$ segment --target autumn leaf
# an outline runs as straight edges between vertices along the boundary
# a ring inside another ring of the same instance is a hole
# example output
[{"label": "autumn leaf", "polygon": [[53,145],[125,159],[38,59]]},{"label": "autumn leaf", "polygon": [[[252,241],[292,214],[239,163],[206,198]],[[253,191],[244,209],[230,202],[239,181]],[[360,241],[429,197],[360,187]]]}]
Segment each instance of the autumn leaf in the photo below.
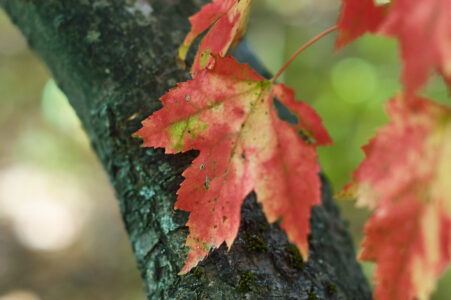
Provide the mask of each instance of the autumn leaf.
[{"label": "autumn leaf", "polygon": [[395,37],[399,40],[403,65],[403,72],[402,79],[407,94],[412,94],[424,85],[431,71],[437,70],[444,77],[446,81],[451,82],[451,1],[447,0],[419,0],[415,1],[405,0],[395,0],[391,8],[390,12],[380,30],[381,33]]},{"label": "autumn leaf", "polygon": [[451,250],[451,109],[422,98],[405,99],[401,96],[388,102],[388,112],[391,122],[380,130],[377,135],[364,149],[366,158],[353,175],[355,181],[347,186],[348,191],[356,191],[360,205],[365,205],[375,210],[365,226],[365,237],[360,258],[376,262],[375,280],[378,284],[375,291],[375,298],[381,300],[428,299],[436,284],[436,279],[449,263]]},{"label": "autumn leaf", "polygon": [[396,37],[399,41],[403,66],[402,77],[405,94],[412,97],[426,82],[431,71],[438,71],[449,84],[451,80],[451,0],[421,0],[413,1],[407,0],[385,1],[387,4],[376,5],[376,0],[342,0],[343,4],[338,24],[339,32],[335,47],[340,48],[366,32]]},{"label": "autumn leaf", "polygon": [[376,5],[374,0],[342,0],[342,5],[340,17],[337,23],[338,29],[338,34],[336,42],[336,47],[337,49],[341,48],[367,32],[376,33],[385,17],[388,7],[387,5]]},{"label": "autumn leaf", "polygon": [[320,204],[320,183],[318,175],[319,169],[315,147],[331,143],[330,137],[321,124],[319,116],[306,103],[294,101],[294,92],[283,85],[275,85],[259,76],[246,65],[240,64],[230,57],[225,58],[217,57],[214,66],[194,73],[192,80],[180,84],[162,97],[163,108],[146,119],[137,134],[144,139],[143,147],[164,147],[167,153],[176,153],[196,149],[200,154],[183,174],[185,178],[178,192],[178,197],[175,208],[191,212],[188,223],[189,233],[186,244],[190,249],[187,261],[180,274],[186,273],[206,257],[211,249],[217,248],[224,242],[231,248],[239,230],[241,205],[246,196],[254,189],[269,222],[275,222],[281,218],[281,226],[287,233],[289,240],[296,244],[305,259],[308,255],[307,236],[310,231],[309,221],[312,206]]},{"label": "autumn leaf", "polygon": [[245,32],[250,5],[253,0],[213,0],[213,2],[203,6],[200,12],[190,17],[191,30],[186,37],[184,42],[179,49],[178,60],[184,61],[191,45],[198,36],[210,28],[202,40],[194,61],[192,68],[192,73],[209,66],[214,63],[213,56],[219,56],[224,57],[231,46],[237,43]]}]

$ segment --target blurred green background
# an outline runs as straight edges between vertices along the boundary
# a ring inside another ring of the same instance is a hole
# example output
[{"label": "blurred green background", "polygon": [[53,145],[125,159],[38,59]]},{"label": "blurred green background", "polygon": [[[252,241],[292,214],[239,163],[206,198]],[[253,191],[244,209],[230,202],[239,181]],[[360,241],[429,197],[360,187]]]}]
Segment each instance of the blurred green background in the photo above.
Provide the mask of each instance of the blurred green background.
[{"label": "blurred green background", "polygon": [[[43,64],[29,49],[18,31],[0,9],[0,255],[0,300],[89,299],[144,299],[144,293],[114,196],[106,176],[94,155],[76,116]],[[387,122],[382,104],[400,90],[399,75],[400,68],[396,41],[367,35],[339,52],[334,51],[334,33],[302,53],[287,70],[281,80],[296,90],[297,98],[312,105],[320,114],[334,141],[334,145],[319,150],[321,165],[336,192],[349,181],[351,172],[364,157],[360,148],[374,135],[377,128]],[[300,45],[334,24],[338,16],[339,0],[262,0],[255,1],[248,29],[247,40],[273,75]],[[362,237],[362,227],[369,214],[367,210],[354,208],[351,201],[337,201],[352,233],[357,251]],[[440,102],[447,99],[447,89],[441,78],[433,77],[424,93]],[[451,299],[451,273],[448,272],[439,282],[439,287],[432,299]],[[373,264],[362,263],[366,275],[371,278]]]}]

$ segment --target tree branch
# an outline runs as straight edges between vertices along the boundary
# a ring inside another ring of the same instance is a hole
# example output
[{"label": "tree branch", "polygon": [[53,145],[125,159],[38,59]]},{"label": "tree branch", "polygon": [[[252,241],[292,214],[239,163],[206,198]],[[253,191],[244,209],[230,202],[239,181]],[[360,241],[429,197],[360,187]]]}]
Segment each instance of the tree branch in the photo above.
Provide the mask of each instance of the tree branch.
[{"label": "tree branch", "polygon": [[277,224],[268,225],[252,193],[243,204],[240,234],[229,253],[223,246],[212,254],[196,269],[184,277],[176,275],[185,261],[187,250],[185,246],[187,213],[173,210],[177,188],[182,180],[181,173],[195,156],[195,152],[176,155],[165,155],[162,150],[142,149],[139,141],[130,135],[140,127],[140,121],[161,107],[159,97],[178,82],[187,80],[190,75],[178,69],[175,60],[177,49],[189,28],[187,18],[197,11],[202,1],[192,0],[63,0],[0,0],[1,5],[24,34],[30,46],[42,57],[79,116],[95,151],[103,164],[117,193],[121,211],[147,292],[149,299],[238,299],[242,297],[250,299],[371,299],[370,291],[357,263],[351,240],[333,202],[327,183],[323,185],[323,205],[313,209],[310,260],[304,264]]}]

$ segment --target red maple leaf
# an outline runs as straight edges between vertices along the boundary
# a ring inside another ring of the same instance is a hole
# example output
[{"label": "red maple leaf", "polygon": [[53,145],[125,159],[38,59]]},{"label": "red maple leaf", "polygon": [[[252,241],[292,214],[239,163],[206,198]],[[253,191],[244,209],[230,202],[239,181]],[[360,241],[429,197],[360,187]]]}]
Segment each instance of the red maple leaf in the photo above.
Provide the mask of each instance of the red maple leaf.
[{"label": "red maple leaf", "polygon": [[353,41],[357,38],[365,33],[370,32],[375,33],[384,20],[388,8],[386,5],[382,6],[376,6],[373,0],[341,0],[343,4],[342,5],[340,17],[337,23],[339,32],[337,37],[336,44],[337,49],[338,49]]},{"label": "red maple leaf", "polygon": [[200,12],[190,17],[191,30],[186,37],[184,42],[179,49],[178,59],[184,61],[191,45],[198,36],[210,28],[210,29],[201,42],[192,67],[192,72],[208,67],[214,61],[212,56],[220,56],[224,57],[231,46],[239,41],[245,31],[249,9],[252,0],[213,0],[213,2],[203,6]]},{"label": "red maple leaf", "polygon": [[[294,101],[294,92],[283,85],[275,85],[259,76],[246,65],[240,64],[230,57],[224,58],[217,57],[212,69],[204,69],[194,73],[192,80],[180,84],[162,97],[163,108],[146,119],[137,134],[144,139],[143,147],[164,147],[167,153],[176,153],[195,149],[201,152],[184,174],[185,180],[180,187],[175,207],[190,212],[188,224],[189,234],[186,244],[190,249],[187,261],[181,272],[186,273],[208,254],[211,248],[218,248],[224,241],[230,249],[239,229],[241,204],[246,196],[254,189],[269,223],[282,218],[281,226],[287,233],[289,240],[296,244],[305,259],[308,255],[308,245],[307,236],[310,231],[309,220],[312,206],[320,204],[320,183],[318,175],[319,169],[315,147],[331,143],[330,137],[321,124],[319,116],[306,103]],[[275,107],[276,103],[283,106],[291,112],[288,121],[281,120]]]},{"label": "red maple leaf", "polygon": [[431,71],[436,70],[444,77],[447,82],[451,82],[451,0],[419,0],[415,1],[405,0],[396,0],[389,4],[378,6],[371,0],[342,0],[343,4],[340,18],[337,24],[339,31],[336,47],[340,48],[366,32],[376,33],[395,37],[399,40],[403,65],[402,79],[404,86],[405,94],[410,97],[425,84]]},{"label": "red maple leaf", "polygon": [[441,273],[450,261],[451,249],[451,189],[450,185],[451,175],[451,109],[421,98],[405,99],[400,96],[388,103],[388,111],[391,121],[387,126],[383,127],[364,149],[366,158],[353,175],[355,181],[346,188],[357,193],[359,203],[375,209],[373,214],[365,226],[365,238],[362,245],[363,249],[359,258],[376,262],[375,280],[378,284],[375,291],[375,298],[381,300],[427,299],[435,286],[437,276]]},{"label": "red maple leaf", "polygon": [[391,8],[390,12],[380,30],[384,34],[396,37],[400,43],[401,52],[403,63],[403,73],[402,78],[406,93],[410,95],[420,88],[427,80],[429,73],[433,70],[438,70],[448,82],[451,82],[451,1],[447,0],[419,0],[415,1],[405,0],[395,0]]}]

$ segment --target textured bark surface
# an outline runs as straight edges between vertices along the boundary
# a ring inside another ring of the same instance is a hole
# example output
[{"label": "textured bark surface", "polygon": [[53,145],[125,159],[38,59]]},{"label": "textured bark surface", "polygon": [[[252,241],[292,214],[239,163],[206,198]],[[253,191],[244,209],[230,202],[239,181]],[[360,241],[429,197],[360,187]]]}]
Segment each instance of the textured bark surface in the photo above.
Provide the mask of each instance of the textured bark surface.
[{"label": "textured bark surface", "polygon": [[186,213],[173,210],[177,189],[182,180],[181,173],[195,156],[195,152],[178,155],[164,155],[162,149],[140,149],[140,141],[130,135],[139,128],[142,119],[161,107],[159,97],[178,82],[187,80],[189,75],[176,67],[175,58],[177,49],[189,27],[187,17],[196,11],[203,1],[187,0],[45,0],[0,0],[1,5],[24,34],[30,45],[46,63],[78,114],[97,154],[104,166],[115,188],[124,220],[149,299],[371,299],[369,288],[356,261],[351,240],[332,200],[327,183],[323,185],[323,205],[313,209],[310,260],[304,263],[277,224],[268,226],[253,193],[247,197],[242,210],[242,222],[239,235],[230,253],[223,247],[213,253],[193,271],[184,277],[176,275],[183,265],[188,250],[183,246],[188,231],[184,226],[187,219]]}]

